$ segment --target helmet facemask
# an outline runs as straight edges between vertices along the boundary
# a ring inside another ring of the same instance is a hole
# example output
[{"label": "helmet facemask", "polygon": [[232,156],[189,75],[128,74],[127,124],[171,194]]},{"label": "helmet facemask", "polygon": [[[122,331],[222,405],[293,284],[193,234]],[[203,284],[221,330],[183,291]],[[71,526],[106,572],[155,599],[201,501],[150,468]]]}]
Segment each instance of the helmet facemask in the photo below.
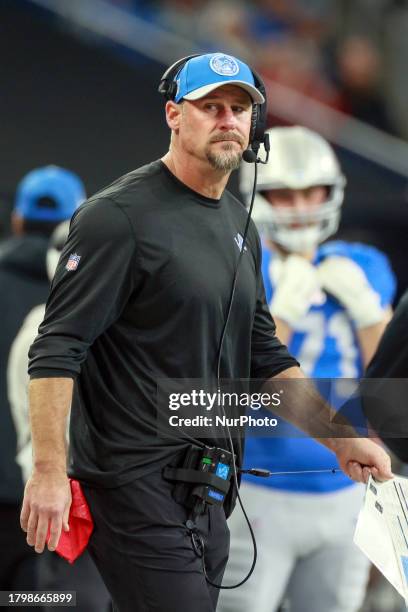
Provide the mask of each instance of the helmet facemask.
[{"label": "helmet facemask", "polygon": [[305,211],[294,210],[288,207],[277,206],[270,203],[262,193],[257,193],[254,207],[253,218],[262,236],[280,246],[288,252],[301,253],[309,252],[314,249],[337,231],[340,222],[341,208],[343,197],[343,184],[328,186],[329,192],[328,198],[317,206],[311,206],[311,211]]}]

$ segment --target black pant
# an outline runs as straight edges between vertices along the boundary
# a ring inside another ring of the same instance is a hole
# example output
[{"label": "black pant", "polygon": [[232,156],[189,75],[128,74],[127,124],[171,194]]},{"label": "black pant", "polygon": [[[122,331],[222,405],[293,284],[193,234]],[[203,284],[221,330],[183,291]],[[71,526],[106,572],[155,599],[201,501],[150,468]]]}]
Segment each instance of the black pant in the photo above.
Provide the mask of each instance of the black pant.
[{"label": "black pant", "polygon": [[[219,590],[206,582],[202,568],[202,561],[194,553],[189,533],[184,524],[189,515],[188,509],[174,501],[171,494],[173,485],[162,478],[161,469],[124,486],[114,489],[95,489],[83,486],[95,524],[95,529],[90,541],[89,550],[113,599],[115,612],[215,612]],[[205,542],[205,562],[208,575],[211,581],[220,585],[228,558],[229,544],[229,533],[223,508],[219,506],[213,506],[195,522]]]}]

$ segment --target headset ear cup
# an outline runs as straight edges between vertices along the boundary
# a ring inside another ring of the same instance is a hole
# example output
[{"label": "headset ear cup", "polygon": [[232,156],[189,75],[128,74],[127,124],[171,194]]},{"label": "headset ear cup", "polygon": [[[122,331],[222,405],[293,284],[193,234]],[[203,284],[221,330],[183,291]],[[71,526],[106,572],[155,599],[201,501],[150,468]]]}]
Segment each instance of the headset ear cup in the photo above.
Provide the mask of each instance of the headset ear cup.
[{"label": "headset ear cup", "polygon": [[174,100],[175,97],[177,92],[177,84],[175,81],[171,81],[167,79],[162,79],[159,85],[158,92],[163,95],[167,102],[169,100]]},{"label": "headset ear cup", "polygon": [[[254,70],[252,70],[256,87],[263,95],[265,99],[265,104],[255,104],[253,109],[250,144],[255,152],[257,152],[260,144],[264,143],[267,124],[267,95],[265,85],[260,75]],[[254,114],[256,109],[256,115]]]},{"label": "headset ear cup", "polygon": [[258,121],[259,111],[259,105],[257,104],[253,104],[252,109],[251,124],[249,142],[250,146],[253,143],[256,138]]},{"label": "headset ear cup", "polygon": [[267,125],[267,117],[268,113],[267,104],[266,102],[262,105],[258,105],[258,113],[256,127],[255,135],[254,139],[259,142],[264,142],[265,133]]},{"label": "headset ear cup", "polygon": [[168,87],[166,95],[167,100],[174,100],[176,96],[177,92],[177,82],[175,81],[171,81],[168,85]]},{"label": "headset ear cup", "polygon": [[158,91],[164,96],[166,100],[172,100],[176,97],[177,89],[177,82],[175,81],[176,77],[179,72],[183,67],[185,63],[192,59],[201,55],[202,54],[192,54],[181,59],[177,61],[168,68],[162,76],[158,87]]}]

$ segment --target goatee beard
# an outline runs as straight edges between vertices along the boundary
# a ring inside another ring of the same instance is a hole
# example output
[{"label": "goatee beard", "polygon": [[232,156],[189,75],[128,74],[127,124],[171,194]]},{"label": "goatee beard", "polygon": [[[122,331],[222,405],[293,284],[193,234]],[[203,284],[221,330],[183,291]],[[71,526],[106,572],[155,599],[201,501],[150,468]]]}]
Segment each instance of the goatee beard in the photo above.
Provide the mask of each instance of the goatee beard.
[{"label": "goatee beard", "polygon": [[210,149],[207,150],[206,153],[207,158],[211,166],[216,170],[221,171],[225,173],[230,172],[239,168],[241,161],[242,157],[242,153],[236,153],[232,145],[226,145],[221,153],[215,153]]}]

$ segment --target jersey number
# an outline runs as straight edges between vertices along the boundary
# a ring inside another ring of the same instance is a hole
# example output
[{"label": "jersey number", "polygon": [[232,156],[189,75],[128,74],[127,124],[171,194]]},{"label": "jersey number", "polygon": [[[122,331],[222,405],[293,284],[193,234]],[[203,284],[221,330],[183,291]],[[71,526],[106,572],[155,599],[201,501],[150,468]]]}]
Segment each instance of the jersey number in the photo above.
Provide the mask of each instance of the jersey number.
[{"label": "jersey number", "polygon": [[357,378],[359,374],[358,362],[359,352],[353,330],[346,314],[342,312],[335,313],[327,320],[323,312],[310,312],[296,327],[296,332],[300,332],[305,334],[305,336],[297,356],[302,368],[309,377],[313,375],[318,361],[321,357],[325,350],[325,344],[328,338],[333,338],[339,356],[337,365],[338,373],[338,377],[347,378]]}]

